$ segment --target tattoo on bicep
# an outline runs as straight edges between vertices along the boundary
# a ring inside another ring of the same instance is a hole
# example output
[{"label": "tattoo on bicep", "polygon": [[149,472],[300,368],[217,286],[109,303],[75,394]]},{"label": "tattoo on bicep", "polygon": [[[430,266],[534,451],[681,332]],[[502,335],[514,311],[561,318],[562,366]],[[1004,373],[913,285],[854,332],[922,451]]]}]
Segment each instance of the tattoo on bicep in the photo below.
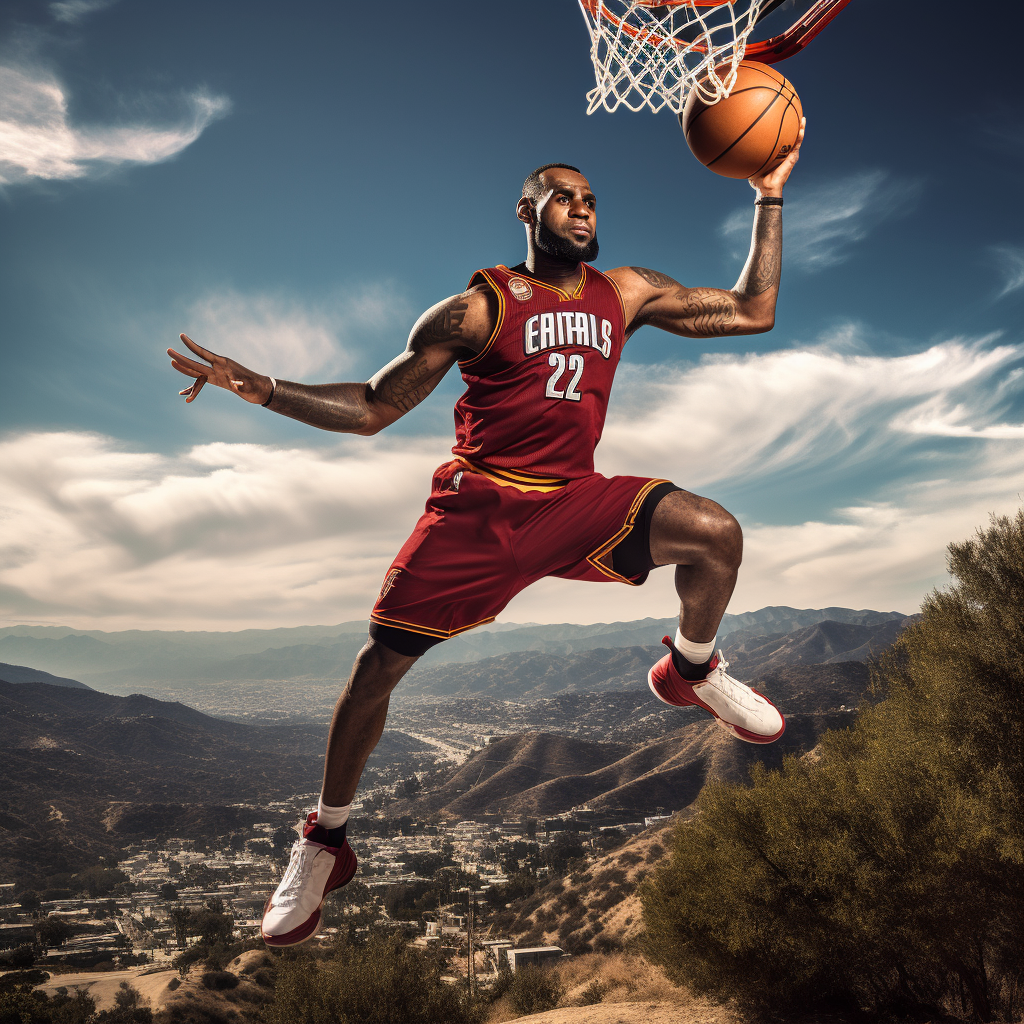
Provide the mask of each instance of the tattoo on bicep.
[{"label": "tattoo on bicep", "polygon": [[631,266],[630,269],[654,287],[663,289],[679,285],[676,281],[667,275],[642,267]]},{"label": "tattoo on bicep", "polygon": [[409,411],[423,400],[433,390],[441,376],[436,371],[432,371],[428,365],[425,357],[420,356],[397,373],[394,377],[386,376],[377,390],[377,399],[403,412]]},{"label": "tattoo on bicep", "polygon": [[470,303],[463,299],[456,299],[443,304],[416,331],[416,340],[422,344],[433,345],[456,340],[462,336],[462,326]]},{"label": "tattoo on bicep", "polygon": [[737,308],[733,299],[726,293],[713,289],[693,289],[686,292],[680,290],[675,295],[683,304],[682,317],[691,322],[691,331],[698,336],[718,336],[730,333],[737,314]]}]

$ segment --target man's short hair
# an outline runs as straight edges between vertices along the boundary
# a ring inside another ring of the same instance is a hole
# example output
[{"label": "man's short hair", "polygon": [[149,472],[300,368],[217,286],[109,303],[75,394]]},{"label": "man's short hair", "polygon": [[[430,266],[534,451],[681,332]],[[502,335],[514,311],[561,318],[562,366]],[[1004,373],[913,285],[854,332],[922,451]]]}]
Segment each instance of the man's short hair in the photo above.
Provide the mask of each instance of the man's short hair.
[{"label": "man's short hair", "polygon": [[534,202],[544,194],[544,188],[540,176],[546,170],[554,168],[564,168],[578,173],[582,173],[578,167],[564,163],[555,162],[543,165],[534,170],[524,181],[522,195]]}]

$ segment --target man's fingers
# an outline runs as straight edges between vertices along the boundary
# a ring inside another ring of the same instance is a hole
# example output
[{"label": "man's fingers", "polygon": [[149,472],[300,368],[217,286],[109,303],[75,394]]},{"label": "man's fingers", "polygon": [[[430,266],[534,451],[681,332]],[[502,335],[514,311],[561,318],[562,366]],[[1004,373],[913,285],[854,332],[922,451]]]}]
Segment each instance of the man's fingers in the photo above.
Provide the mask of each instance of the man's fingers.
[{"label": "man's fingers", "polygon": [[178,353],[171,349],[167,349],[167,353],[171,358],[171,362],[173,367],[181,372],[194,376],[207,375],[212,367],[200,364]]},{"label": "man's fingers", "polygon": [[211,363],[217,358],[216,354],[204,348],[196,343],[186,335],[182,333],[179,336],[182,342],[193,352]]},{"label": "man's fingers", "polygon": [[186,404],[192,402],[198,395],[207,380],[206,375],[200,375],[190,387],[179,392],[180,395],[186,396]]}]

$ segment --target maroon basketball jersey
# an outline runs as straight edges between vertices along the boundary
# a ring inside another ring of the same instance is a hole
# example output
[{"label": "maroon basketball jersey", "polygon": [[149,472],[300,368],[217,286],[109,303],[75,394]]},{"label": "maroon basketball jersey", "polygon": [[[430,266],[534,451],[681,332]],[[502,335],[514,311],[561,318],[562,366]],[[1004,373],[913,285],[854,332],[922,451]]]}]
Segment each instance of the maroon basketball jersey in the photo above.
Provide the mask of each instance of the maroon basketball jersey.
[{"label": "maroon basketball jersey", "polygon": [[452,453],[467,460],[553,482],[590,475],[594,471],[593,454],[602,433],[612,383],[625,338],[624,308],[617,288],[608,276],[584,264],[580,282],[572,293],[499,266],[475,272],[469,286],[486,282],[498,298],[498,322],[482,352],[459,363],[467,389],[455,406],[456,442]]}]

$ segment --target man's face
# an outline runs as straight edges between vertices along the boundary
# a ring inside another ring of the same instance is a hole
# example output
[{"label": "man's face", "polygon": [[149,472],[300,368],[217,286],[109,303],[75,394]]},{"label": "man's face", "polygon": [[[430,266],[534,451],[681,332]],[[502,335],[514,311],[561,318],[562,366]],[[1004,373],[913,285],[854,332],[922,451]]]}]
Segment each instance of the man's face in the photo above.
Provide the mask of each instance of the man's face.
[{"label": "man's face", "polygon": [[550,256],[576,262],[590,262],[597,257],[599,249],[596,232],[596,199],[586,179],[580,174],[565,168],[553,168],[541,173],[541,179],[545,190],[533,209],[534,219],[532,234],[535,247]]}]

